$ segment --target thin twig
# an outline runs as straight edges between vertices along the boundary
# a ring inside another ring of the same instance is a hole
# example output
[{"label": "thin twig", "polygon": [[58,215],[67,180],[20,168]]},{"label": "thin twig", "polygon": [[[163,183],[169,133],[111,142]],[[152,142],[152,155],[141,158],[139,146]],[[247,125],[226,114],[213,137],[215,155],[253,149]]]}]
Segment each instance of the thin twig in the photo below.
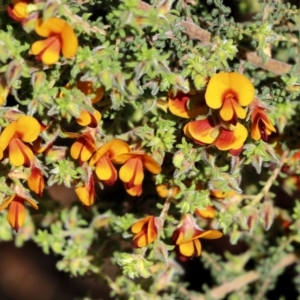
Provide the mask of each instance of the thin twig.
[{"label": "thin twig", "polygon": [[256,195],[254,199],[250,202],[249,206],[254,206],[261,201],[262,198],[267,195],[270,189],[274,183],[281,171],[282,167],[284,164],[289,152],[287,151],[286,151],[282,154],[279,165],[274,169],[272,174],[268,180],[265,185],[260,192],[260,193]]},{"label": "thin twig", "polygon": [[[228,294],[232,292],[237,291],[246,286],[254,282],[260,278],[260,273],[254,271],[250,271],[240,276],[229,282],[227,282],[219,286],[212,289],[209,295],[209,299],[222,299]],[[296,263],[298,259],[297,255],[292,253],[293,254],[288,254],[277,264],[270,270],[270,274],[271,274],[285,268],[290,265]],[[204,296],[190,296],[189,300],[204,300],[207,298]]]},{"label": "thin twig", "polygon": [[[238,45],[238,51],[236,55],[237,58],[247,61],[260,68],[275,74],[278,75],[283,75],[289,73],[293,66],[289,64],[282,62],[272,58],[267,57],[265,61],[255,52],[243,47]],[[208,31],[201,28],[193,22],[189,21],[181,21],[178,25],[183,26],[187,35],[188,35],[190,39],[199,40],[202,44],[206,45],[211,43],[211,33]],[[142,1],[139,1],[139,8],[143,10],[149,10],[152,6]]]}]

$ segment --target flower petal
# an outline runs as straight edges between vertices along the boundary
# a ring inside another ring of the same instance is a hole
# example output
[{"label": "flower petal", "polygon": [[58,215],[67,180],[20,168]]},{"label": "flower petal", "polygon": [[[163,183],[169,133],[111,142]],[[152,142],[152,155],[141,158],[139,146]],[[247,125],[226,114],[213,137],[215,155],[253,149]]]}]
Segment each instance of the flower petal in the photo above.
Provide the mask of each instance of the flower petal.
[{"label": "flower petal", "polygon": [[154,219],[154,217],[152,216],[148,216],[144,218],[139,220],[132,225],[131,228],[130,227],[132,233],[137,233],[141,231],[142,229],[147,227],[147,223],[148,223],[150,219]]},{"label": "flower petal", "polygon": [[95,145],[93,140],[87,135],[82,135],[84,136],[79,137],[77,141],[71,146],[70,153],[73,159],[80,159],[81,162],[84,162],[90,159],[92,155],[95,150]]},{"label": "flower petal", "polygon": [[144,178],[143,165],[142,160],[138,157],[134,158],[132,158],[127,161],[126,162],[120,169],[119,174],[120,178],[123,182],[127,183],[129,187],[139,185],[141,184]]},{"label": "flower petal", "polygon": [[[44,48],[40,56],[41,61],[45,64],[52,65],[50,64],[55,64],[59,59],[61,49],[61,45],[60,40],[56,37],[51,37],[46,40],[43,41],[41,42],[45,42],[45,44]],[[45,41],[46,41],[48,42],[46,43]]]},{"label": "flower petal", "polygon": [[24,199],[23,199],[19,197],[15,197],[14,201],[11,202],[9,206],[8,212],[7,219],[12,228],[13,228],[18,232],[19,229],[23,226],[25,219],[26,213],[26,209],[24,203]]},{"label": "flower petal", "polygon": [[41,127],[39,123],[35,118],[28,116],[22,116],[17,121],[16,120],[17,124],[16,132],[21,140],[25,142],[31,142],[35,141],[40,133],[41,129]]},{"label": "flower petal", "polygon": [[28,167],[30,166],[34,156],[33,155],[32,150],[26,145],[18,138],[14,138],[10,141],[9,146],[9,157],[10,163],[14,166],[23,166]]},{"label": "flower petal", "polygon": [[96,159],[95,158],[97,157],[98,159],[108,152],[109,152],[109,156],[111,160],[115,163],[115,157],[120,155],[124,153],[126,153],[130,151],[128,144],[121,140],[117,139],[114,139],[109,142],[105,144],[97,150],[97,156],[94,156],[96,157],[91,159],[93,159],[93,162],[89,163],[92,165],[95,164]]},{"label": "flower petal", "polygon": [[93,104],[98,102],[102,99],[104,95],[104,91],[103,87],[100,87],[96,89],[96,92],[95,92],[93,87],[93,83],[89,81],[78,81],[77,84],[77,88],[86,95],[92,94],[96,94],[96,96],[95,97],[91,99],[91,101]]},{"label": "flower petal", "polygon": [[225,98],[227,93],[234,92],[237,99],[235,99],[241,106],[245,106],[250,104],[254,98],[254,94],[255,90],[253,85],[249,79],[243,75],[238,73],[234,73],[220,72],[212,77],[209,82],[206,90],[205,97],[207,105],[213,109],[217,109],[221,107]]},{"label": "flower petal", "polygon": [[77,37],[74,32],[73,28],[71,27],[66,23],[65,24],[65,25],[62,31],[61,30],[62,48],[62,53],[65,58],[72,58],[76,54],[78,47],[78,41]]},{"label": "flower petal", "polygon": [[28,187],[34,192],[41,197],[45,186],[44,178],[42,173],[41,170],[35,167],[33,167],[31,171],[31,173],[28,179],[27,180]]},{"label": "flower petal", "polygon": [[178,245],[178,249],[181,255],[188,257],[190,257],[194,256],[195,251],[194,246],[194,242],[192,241],[191,241],[181,244]]},{"label": "flower petal", "polygon": [[0,139],[0,143],[2,150],[5,150],[9,144],[9,143],[14,136],[16,132],[17,126],[17,121],[13,122],[6,127],[1,134]]},{"label": "flower petal", "polygon": [[199,237],[199,238],[210,239],[215,239],[219,238],[223,236],[222,232],[221,232],[217,230],[207,230],[209,231],[204,231]]},{"label": "flower petal", "polygon": [[113,177],[113,184],[117,177],[117,172],[115,168],[108,157],[105,155],[104,155],[97,162],[95,171],[97,176],[100,180],[111,180]]},{"label": "flower petal", "polygon": [[14,199],[16,196],[17,195],[13,195],[3,200],[2,204],[0,206],[0,211],[4,210]]},{"label": "flower petal", "polygon": [[126,183],[124,183],[125,188],[127,193],[132,196],[140,196],[142,193],[142,185],[130,185]]},{"label": "flower petal", "polygon": [[84,184],[83,186],[77,187],[75,188],[75,192],[78,198],[85,206],[89,207],[94,204],[95,200],[95,193],[94,184],[94,180],[91,178],[88,184]]},{"label": "flower petal", "polygon": [[149,171],[154,174],[159,174],[161,171],[161,166],[151,157],[147,154],[144,154],[142,157],[144,165],[148,171]]},{"label": "flower petal", "polygon": [[49,18],[47,21],[43,22],[42,18],[41,18],[37,20],[35,24],[35,30],[37,34],[43,37],[48,37],[52,34],[57,34],[62,32],[67,23],[64,20],[56,18]]},{"label": "flower petal", "polygon": [[224,151],[232,149],[237,149],[241,148],[245,141],[248,135],[248,131],[247,130],[242,124],[238,123],[237,123],[236,127],[233,131],[225,129],[221,129],[220,133],[216,140],[214,144],[218,149]]},{"label": "flower petal", "polygon": [[211,118],[206,118],[208,119],[199,120],[190,122],[185,125],[184,130],[185,135],[203,143],[207,144],[211,144],[215,141],[216,137],[215,134],[217,130],[218,133],[218,129],[215,127]]},{"label": "flower petal", "polygon": [[132,241],[133,243],[133,248],[140,248],[144,247],[148,244],[149,244],[147,240],[147,236],[146,229],[143,229],[145,230],[139,232],[139,233],[135,235]]},{"label": "flower petal", "polygon": [[231,89],[237,92],[238,96],[238,100],[237,102],[242,106],[246,106],[250,104],[252,102],[254,98],[255,90],[253,85],[251,81],[245,76],[241,74],[233,72],[234,73],[229,73],[229,83],[230,89]]},{"label": "flower petal", "polygon": [[208,113],[208,108],[203,100],[203,96],[199,93],[192,93],[186,94],[180,91],[175,95],[171,92],[168,93],[168,106],[171,113],[177,116],[184,118],[194,118],[199,115],[204,115]]}]

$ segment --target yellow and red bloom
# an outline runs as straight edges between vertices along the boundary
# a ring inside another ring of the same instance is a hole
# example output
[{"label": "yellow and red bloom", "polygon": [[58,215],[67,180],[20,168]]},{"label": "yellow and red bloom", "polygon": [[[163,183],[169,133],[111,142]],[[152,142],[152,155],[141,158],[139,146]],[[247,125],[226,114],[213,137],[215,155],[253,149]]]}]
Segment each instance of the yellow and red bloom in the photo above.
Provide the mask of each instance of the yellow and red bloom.
[{"label": "yellow and red bloom", "polygon": [[269,134],[270,135],[276,132],[275,128],[272,124],[269,118],[266,113],[264,108],[259,106],[255,106],[253,110],[251,112],[251,135],[252,139],[256,140],[256,141],[261,139],[266,142],[267,142]]},{"label": "yellow and red bloom", "polygon": [[5,128],[1,134],[0,139],[0,144],[3,151],[8,147],[9,157],[10,163],[15,166],[22,166],[29,167],[33,160],[34,156],[30,146],[27,144],[34,142],[38,137],[41,131],[41,127],[38,121],[34,118],[30,116],[22,116],[15,121],[11,123]]},{"label": "yellow and red bloom", "polygon": [[76,120],[79,125],[83,126],[87,126],[92,128],[96,128],[98,125],[98,123],[101,119],[101,114],[98,110],[94,110],[93,114],[85,110],[82,111],[81,111],[80,115]]},{"label": "yellow and red bloom", "polygon": [[42,197],[42,195],[45,185],[44,177],[42,171],[38,168],[34,166],[33,166],[31,170],[30,176],[28,177],[27,182],[28,186],[30,189],[30,190],[34,192],[41,197]]},{"label": "yellow and red bloom", "polygon": [[10,17],[14,20],[18,22],[22,22],[24,19],[28,17],[27,9],[28,3],[31,1],[27,0],[12,0],[12,4],[9,5],[7,9],[7,12]]},{"label": "yellow and red bloom", "polygon": [[78,198],[84,206],[89,207],[94,204],[95,200],[95,192],[94,181],[93,176],[89,176],[88,181],[86,184],[85,182],[83,186],[79,186],[75,188],[75,192]]},{"label": "yellow and red bloom", "polygon": [[98,102],[103,98],[104,94],[104,88],[102,87],[100,87],[95,90],[94,91],[93,84],[91,81],[78,81],[76,84],[77,88],[83,93],[86,95],[95,94],[94,98],[91,99],[91,102],[94,104]]},{"label": "yellow and red bloom", "polygon": [[184,134],[191,138],[197,143],[201,145],[215,145],[219,150],[224,151],[229,150],[234,155],[238,154],[242,148],[245,141],[248,135],[248,131],[242,124],[238,123],[230,130],[220,125],[215,125],[211,117],[205,119],[193,121],[186,124],[184,128]]},{"label": "yellow and red bloom", "polygon": [[207,206],[206,208],[202,209],[198,209],[198,207],[195,211],[195,214],[200,217],[203,218],[207,219],[211,219],[215,218],[216,214],[215,209],[214,210],[213,206]]},{"label": "yellow and red bloom", "polygon": [[175,95],[170,91],[168,94],[168,106],[171,113],[177,116],[184,118],[194,118],[199,115],[205,115],[207,114],[209,109],[205,102],[203,95],[199,93],[193,92],[192,91],[186,94],[180,91]]},{"label": "yellow and red bloom", "polygon": [[219,238],[223,235],[220,231],[214,230],[201,230],[196,224],[194,219],[191,214],[183,215],[180,223],[177,228],[173,233],[172,238],[173,243],[175,246],[175,250],[179,256],[181,260],[185,260],[188,258],[196,257],[200,256],[201,252],[201,247],[200,238],[209,239],[214,239]]},{"label": "yellow and red bloom", "polygon": [[176,196],[180,191],[179,187],[177,186],[172,186],[168,184],[161,184],[156,186],[156,190],[158,194],[161,198],[168,198],[172,197],[172,198]]},{"label": "yellow and red bloom", "polygon": [[147,154],[140,151],[122,154],[114,158],[112,162],[119,164],[123,164],[119,171],[119,175],[120,179],[124,182],[125,188],[128,193],[133,196],[137,196],[141,195],[142,191],[142,184],[144,177],[144,167],[152,173],[154,174],[158,174],[161,172],[161,168],[159,164],[151,157]]},{"label": "yellow and red bloom", "polygon": [[78,159],[80,164],[84,162],[89,160],[96,149],[96,146],[93,138],[90,133],[79,134],[77,133],[72,133],[68,132],[70,133],[65,133],[71,138],[77,138],[77,140],[72,145],[70,151],[70,153],[73,159]]},{"label": "yellow and red bloom", "polygon": [[26,214],[25,202],[29,203],[33,208],[38,209],[36,202],[32,199],[28,197],[19,195],[18,194],[14,194],[3,201],[3,202],[0,206],[0,211],[4,210],[5,208],[9,206],[8,211],[7,219],[12,228],[14,228],[16,232],[17,231],[23,226],[25,220]]},{"label": "yellow and red bloom", "polygon": [[91,159],[89,163],[90,167],[95,165],[95,172],[98,178],[103,181],[108,185],[112,185],[116,181],[117,177],[117,172],[112,162],[117,156],[121,155],[130,151],[130,149],[127,143],[123,141],[118,139],[114,139],[98,149]]},{"label": "yellow and red bloom", "polygon": [[44,63],[49,65],[54,64],[59,60],[60,52],[62,52],[62,55],[66,58],[72,58],[76,54],[78,46],[78,41],[77,37],[74,32],[72,27],[67,24],[64,20],[56,18],[51,18],[44,22],[39,18],[35,24],[35,30],[37,34],[43,37],[46,37],[47,39],[35,42],[31,47],[31,53],[36,56]]},{"label": "yellow and red bloom", "polygon": [[206,102],[209,107],[213,109],[220,109],[219,113],[222,120],[227,121],[235,125],[238,118],[244,119],[246,116],[246,112],[243,106],[247,106],[253,101],[254,97],[254,86],[248,78],[241,74],[233,72],[231,73],[224,72],[220,72],[212,77],[209,82],[206,91],[205,96]]},{"label": "yellow and red bloom", "polygon": [[157,235],[157,228],[155,224],[155,217],[153,216],[148,216],[136,222],[132,225],[130,229],[132,233],[136,234],[133,238],[133,247],[136,248],[140,248],[150,244],[156,239]]}]

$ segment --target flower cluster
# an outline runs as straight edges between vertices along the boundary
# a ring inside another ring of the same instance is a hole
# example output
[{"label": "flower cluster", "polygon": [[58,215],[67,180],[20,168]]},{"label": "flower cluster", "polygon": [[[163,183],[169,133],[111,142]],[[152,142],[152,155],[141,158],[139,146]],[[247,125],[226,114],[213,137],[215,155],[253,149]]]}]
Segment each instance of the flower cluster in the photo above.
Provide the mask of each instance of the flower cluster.
[{"label": "flower cluster", "polygon": [[[12,122],[6,127],[5,127],[0,136],[0,159],[6,159],[7,157],[10,163],[13,167],[20,167],[22,166],[29,170],[29,175],[18,175],[27,179],[27,183],[30,190],[41,196],[45,185],[42,171],[39,167],[34,153],[33,152],[33,147],[32,143],[36,141],[43,128],[35,118],[28,116],[24,116],[20,115],[16,120]],[[20,184],[14,184],[15,194],[6,199],[4,199],[0,207],[0,211],[9,206],[8,215],[8,221],[13,228],[17,230],[23,225],[25,218],[25,208],[24,203],[27,202],[37,210],[36,202],[30,198],[24,189]]]},{"label": "flower cluster", "polygon": [[[161,172],[161,168],[155,160],[147,154],[141,151],[132,151],[127,143],[118,139],[114,139],[103,145],[97,149],[95,141],[93,137],[90,133],[85,133],[78,138],[71,148],[71,156],[75,159],[79,159],[80,163],[87,162],[89,167],[94,167],[95,172],[97,179],[108,185],[113,185],[118,177],[118,173],[114,165],[115,164],[123,164],[119,170],[119,178],[123,181],[126,191],[132,196],[140,196],[142,192],[142,184],[144,177],[144,167],[153,174],[157,174]],[[89,206],[94,202],[94,182],[92,176],[88,176],[88,181],[84,185],[84,187],[80,186],[76,188],[76,192],[80,200],[84,205]],[[87,197],[84,195],[90,195]]]},{"label": "flower cluster", "polygon": [[[75,56],[78,46],[78,39],[72,27],[65,21],[56,17],[52,17],[45,21],[38,17],[34,22],[34,28],[36,33],[40,36],[46,38],[46,39],[34,42],[31,47],[30,54],[36,55],[36,59],[43,62],[44,64],[51,65],[59,61],[60,53],[66,58],[69,59]],[[7,10],[10,17],[16,21],[24,23],[30,18],[30,11],[29,0],[13,0],[11,5],[9,5]]]},{"label": "flower cluster", "polygon": [[[191,214],[186,214],[182,216],[182,217],[180,222],[174,231],[172,237],[172,242],[175,247],[175,250],[181,260],[185,260],[189,258],[197,257],[201,255],[201,247],[200,238],[209,239],[216,239],[222,237],[222,232],[215,230],[208,230],[206,231],[199,228],[196,223],[195,220]],[[152,243],[157,238],[159,230],[157,225],[158,221],[156,220],[159,218],[152,216],[148,216],[136,222],[130,227],[130,231],[134,234],[133,241],[133,247],[144,247]]]},{"label": "flower cluster", "polygon": [[255,140],[263,139],[265,142],[270,134],[276,131],[269,118],[266,113],[266,107],[261,104],[258,99],[254,98],[254,87],[249,79],[243,75],[238,73],[232,73],[220,72],[212,77],[209,81],[205,93],[206,94],[193,92],[186,94],[179,92],[175,95],[169,92],[169,98],[168,105],[171,113],[184,118],[196,118],[196,120],[188,122],[184,128],[184,134],[200,145],[213,145],[222,151],[228,151],[234,155],[239,155],[248,136],[248,129],[243,124],[239,123],[239,119],[246,119],[247,111],[245,107],[250,107],[249,112],[251,120],[251,137]]}]

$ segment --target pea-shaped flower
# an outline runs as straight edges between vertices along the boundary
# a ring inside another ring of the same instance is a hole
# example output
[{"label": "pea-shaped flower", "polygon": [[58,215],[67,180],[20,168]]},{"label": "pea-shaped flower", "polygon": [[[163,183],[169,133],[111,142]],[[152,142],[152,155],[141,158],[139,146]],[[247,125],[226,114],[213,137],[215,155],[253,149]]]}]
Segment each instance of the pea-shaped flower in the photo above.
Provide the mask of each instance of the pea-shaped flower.
[{"label": "pea-shaped flower", "polygon": [[5,199],[4,200],[0,206],[0,211],[4,210],[5,208],[9,206],[8,211],[7,219],[12,228],[14,228],[16,232],[17,231],[22,227],[25,221],[26,213],[25,202],[29,203],[33,208],[38,209],[36,202],[32,199],[24,195],[15,194]]},{"label": "pea-shaped flower", "polygon": [[32,44],[31,48],[31,52],[33,55],[37,55],[40,60],[44,63],[49,65],[54,64],[59,60],[60,51],[65,58],[72,58],[76,53],[78,46],[78,40],[76,36],[72,27],[68,23],[61,19],[57,18],[51,18],[44,22],[43,23],[42,19],[38,19],[35,25],[35,30],[37,34],[47,39],[39,41]]},{"label": "pea-shaped flower", "polygon": [[145,153],[140,151],[122,154],[114,158],[112,162],[119,164],[124,164],[120,169],[119,174],[120,179],[124,182],[125,188],[128,194],[135,196],[140,196],[142,192],[142,184],[144,177],[144,167],[149,171],[154,174],[159,174],[161,171],[161,167],[152,157]]},{"label": "pea-shaped flower", "polygon": [[188,258],[200,256],[201,252],[201,247],[200,238],[209,239],[214,239],[219,238],[223,235],[220,231],[214,230],[208,230],[206,231],[199,228],[196,224],[194,219],[192,215],[188,214],[182,216],[180,224],[173,233],[172,238],[173,243],[175,246],[175,250],[182,260]]},{"label": "pea-shaped flower", "polygon": [[254,97],[254,86],[248,78],[241,74],[233,72],[231,73],[224,72],[220,72],[212,77],[209,82],[206,91],[205,96],[206,102],[209,107],[213,109],[220,109],[219,113],[222,120],[227,121],[235,125],[238,118],[243,119],[246,117],[246,112],[243,106],[247,106],[253,101]]},{"label": "pea-shaped flower", "polygon": [[157,235],[157,228],[155,224],[155,217],[153,216],[148,216],[136,222],[132,225],[130,229],[132,233],[136,234],[133,238],[133,246],[134,248],[139,247],[144,247],[149,244],[150,244],[156,239]]},{"label": "pea-shaped flower", "polygon": [[15,166],[22,166],[29,167],[33,160],[34,156],[31,147],[28,143],[34,142],[38,137],[41,131],[41,127],[38,121],[34,118],[30,116],[21,116],[20,118],[10,124],[5,128],[1,134],[0,139],[0,144],[3,151],[8,147],[8,152],[10,163]]}]

